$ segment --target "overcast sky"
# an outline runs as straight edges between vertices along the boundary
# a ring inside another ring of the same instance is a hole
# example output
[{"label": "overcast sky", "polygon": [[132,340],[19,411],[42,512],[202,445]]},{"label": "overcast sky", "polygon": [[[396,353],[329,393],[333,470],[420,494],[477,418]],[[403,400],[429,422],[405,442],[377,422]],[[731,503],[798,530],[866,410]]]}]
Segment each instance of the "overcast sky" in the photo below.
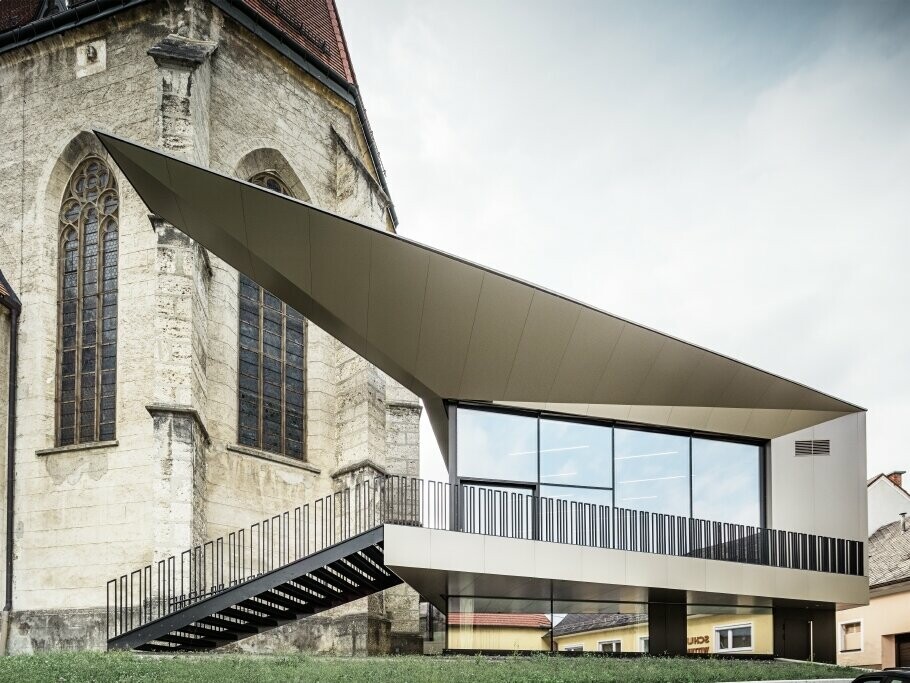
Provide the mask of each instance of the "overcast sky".
[{"label": "overcast sky", "polygon": [[[468,0],[338,0],[352,57],[400,219],[400,233],[867,407],[869,473],[910,468],[907,434],[910,419],[910,2],[519,2]],[[440,475],[439,457],[428,425],[422,429],[423,476]]]}]

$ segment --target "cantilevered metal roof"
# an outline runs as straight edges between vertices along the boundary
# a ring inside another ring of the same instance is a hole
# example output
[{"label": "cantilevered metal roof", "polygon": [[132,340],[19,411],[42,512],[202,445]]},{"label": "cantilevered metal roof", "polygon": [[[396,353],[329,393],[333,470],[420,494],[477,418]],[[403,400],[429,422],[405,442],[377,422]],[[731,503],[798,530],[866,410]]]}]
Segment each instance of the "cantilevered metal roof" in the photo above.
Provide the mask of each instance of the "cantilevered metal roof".
[{"label": "cantilevered metal roof", "polygon": [[423,399],[443,454],[447,452],[446,400],[468,400],[760,438],[772,438],[862,410],[855,405],[495,271],[381,230],[373,229],[293,199],[189,163],[105,133],[98,136],[149,208],[238,270],[252,278]]}]

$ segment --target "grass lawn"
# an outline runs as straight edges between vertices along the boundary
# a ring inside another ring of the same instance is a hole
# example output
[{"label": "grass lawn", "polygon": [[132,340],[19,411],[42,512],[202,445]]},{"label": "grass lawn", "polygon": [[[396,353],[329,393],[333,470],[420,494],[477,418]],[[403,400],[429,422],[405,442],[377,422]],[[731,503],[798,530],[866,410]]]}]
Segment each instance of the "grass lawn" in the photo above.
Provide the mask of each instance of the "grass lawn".
[{"label": "grass lawn", "polygon": [[234,655],[182,656],[146,656],[129,654],[61,653],[43,655],[13,656],[0,659],[0,681],[58,683],[126,681],[230,683],[243,680],[261,683],[300,681],[308,683],[353,682],[381,683],[468,682],[589,682],[646,683],[743,681],[785,679],[850,678],[860,673],[849,669],[777,662],[735,661],[714,659],[694,660],[658,658],[611,659],[596,657],[422,657],[418,656],[358,658]]}]

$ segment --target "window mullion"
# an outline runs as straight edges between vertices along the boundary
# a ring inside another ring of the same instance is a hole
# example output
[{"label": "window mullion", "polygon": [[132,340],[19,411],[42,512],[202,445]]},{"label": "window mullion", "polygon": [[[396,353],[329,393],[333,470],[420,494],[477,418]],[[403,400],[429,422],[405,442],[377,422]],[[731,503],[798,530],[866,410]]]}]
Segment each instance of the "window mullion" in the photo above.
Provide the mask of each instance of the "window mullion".
[{"label": "window mullion", "polygon": [[281,347],[280,353],[281,361],[281,374],[280,401],[280,414],[279,423],[281,432],[280,435],[280,454],[287,455],[286,438],[286,402],[287,380],[286,375],[287,345],[287,305],[282,302],[280,311],[281,317],[281,337],[280,341]]},{"label": "window mullion", "polygon": [[101,342],[103,335],[102,329],[103,325],[103,266],[105,254],[104,225],[101,207],[96,205],[96,212],[98,216],[98,242],[96,264],[96,286],[95,353],[95,383],[94,394],[95,416],[93,430],[95,441],[100,441],[101,407],[101,375],[102,355]]},{"label": "window mullion", "polygon": [[80,204],[80,212],[77,225],[77,233],[78,243],[76,253],[76,329],[74,355],[74,384],[75,388],[74,401],[74,420],[73,427],[74,433],[73,444],[82,443],[81,430],[81,415],[82,375],[81,371],[82,361],[82,343],[84,319],[83,294],[84,262],[85,252],[84,207]]},{"label": "window mullion", "polygon": [[259,365],[258,372],[258,395],[257,399],[258,423],[257,447],[264,449],[264,432],[265,426],[264,403],[264,372],[265,368],[264,357],[264,289],[257,285],[258,289],[257,293],[258,305],[259,330],[258,335],[258,361]]}]

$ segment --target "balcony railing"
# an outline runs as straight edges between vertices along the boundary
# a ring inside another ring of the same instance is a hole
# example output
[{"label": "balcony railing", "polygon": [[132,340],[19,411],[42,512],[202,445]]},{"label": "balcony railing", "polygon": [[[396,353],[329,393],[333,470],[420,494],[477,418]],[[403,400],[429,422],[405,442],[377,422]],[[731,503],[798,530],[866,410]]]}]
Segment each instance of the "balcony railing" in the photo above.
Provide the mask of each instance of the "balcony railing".
[{"label": "balcony railing", "polygon": [[458,485],[395,476],[368,480],[167,557],[107,582],[107,631],[109,639],[247,581],[384,524],[390,524],[628,551],[700,558],[859,576],[864,574],[864,543],[858,541],[646,512],[519,493],[476,485]]}]

